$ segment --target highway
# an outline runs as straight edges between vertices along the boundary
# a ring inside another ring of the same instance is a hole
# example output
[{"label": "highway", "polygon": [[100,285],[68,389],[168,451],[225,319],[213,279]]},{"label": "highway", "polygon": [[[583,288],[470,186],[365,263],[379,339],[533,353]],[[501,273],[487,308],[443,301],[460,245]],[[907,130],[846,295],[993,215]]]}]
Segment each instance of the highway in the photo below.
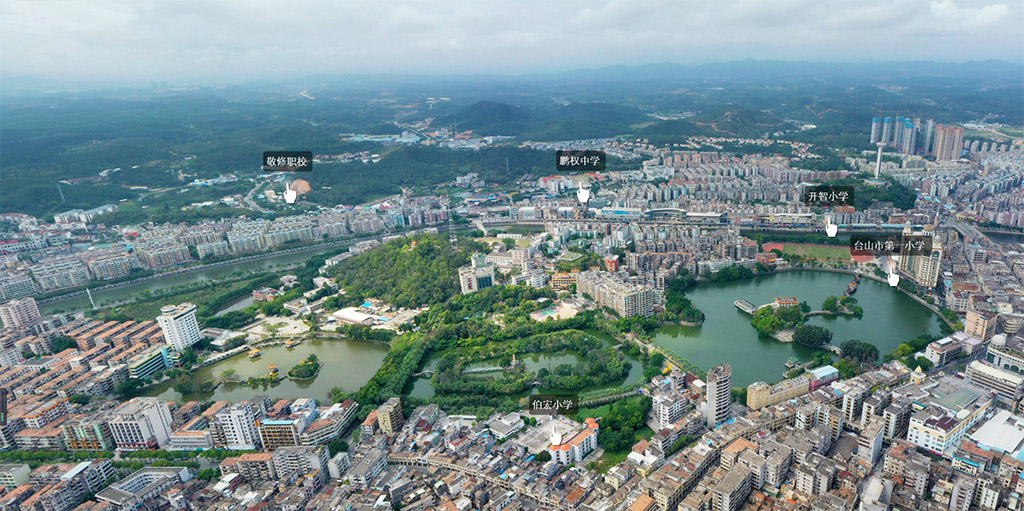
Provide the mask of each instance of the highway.
[{"label": "highway", "polygon": [[255,210],[264,213],[270,212],[266,209],[257,204],[253,196],[256,191],[263,185],[265,181],[257,179],[253,187],[248,191],[243,200],[248,207]]}]

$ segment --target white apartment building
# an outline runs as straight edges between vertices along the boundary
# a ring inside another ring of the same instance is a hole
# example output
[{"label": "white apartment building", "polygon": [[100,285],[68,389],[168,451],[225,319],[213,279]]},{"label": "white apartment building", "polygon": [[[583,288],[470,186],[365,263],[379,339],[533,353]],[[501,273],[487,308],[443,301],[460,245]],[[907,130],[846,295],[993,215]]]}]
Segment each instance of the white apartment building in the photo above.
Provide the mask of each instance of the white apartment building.
[{"label": "white apartment building", "polygon": [[495,275],[495,265],[479,261],[474,256],[473,264],[459,268],[458,272],[461,292],[463,294],[471,293],[494,285]]},{"label": "white apartment building", "polygon": [[79,259],[70,256],[50,258],[30,267],[30,271],[42,290],[46,291],[67,288],[86,284],[90,280],[87,268]]},{"label": "white apartment building", "polygon": [[157,318],[157,322],[161,327],[167,344],[177,351],[181,351],[201,340],[200,329],[195,314],[197,307],[189,302],[179,305],[168,305],[161,308],[161,313]]},{"label": "white apartment building", "polygon": [[1017,403],[1024,394],[1024,376],[976,361],[972,361],[967,367],[965,374],[966,380],[981,387],[995,391],[1000,397],[1010,403]]},{"label": "white apartment building", "polygon": [[552,439],[548,451],[551,456],[552,460],[562,465],[567,465],[580,462],[592,451],[597,448],[598,431],[599,427],[594,418],[586,418],[583,430],[565,439],[557,435]]},{"label": "white apartment building", "polygon": [[654,396],[652,405],[653,413],[658,429],[664,429],[682,418],[685,407],[687,403],[684,397],[676,392],[671,392],[667,393],[660,393]]},{"label": "white apartment building", "polygon": [[[914,413],[910,419],[907,440],[914,444],[936,452],[945,452],[950,451],[960,444],[963,438],[970,429],[981,420],[994,401],[988,396],[975,395],[974,399],[965,394],[959,394],[953,397],[961,401],[950,409],[934,403],[927,408]],[[968,400],[969,403],[960,405]]]},{"label": "white apartment building", "polygon": [[2,321],[4,327],[13,328],[17,328],[29,325],[42,318],[41,314],[34,298],[30,297],[16,299],[0,305],[0,321]]},{"label": "white apartment building", "polygon": [[172,419],[167,403],[156,398],[133,398],[123,404],[115,410],[109,423],[112,436],[119,450],[157,449],[167,446],[172,432]]},{"label": "white apartment building", "polygon": [[884,425],[881,421],[876,419],[869,422],[863,429],[858,439],[858,451],[857,456],[872,465],[878,458],[881,453],[883,440]]},{"label": "white apartment building", "polygon": [[219,409],[215,415],[218,427],[223,432],[224,445],[226,449],[235,450],[252,450],[257,448],[259,444],[259,434],[255,422],[256,418],[250,403],[243,402]]},{"label": "white apartment building", "polygon": [[588,295],[597,303],[615,310],[622,317],[650,316],[654,311],[654,307],[659,301],[654,289],[650,286],[626,282],[619,276],[610,272],[592,271],[587,271],[577,274],[577,292]]}]

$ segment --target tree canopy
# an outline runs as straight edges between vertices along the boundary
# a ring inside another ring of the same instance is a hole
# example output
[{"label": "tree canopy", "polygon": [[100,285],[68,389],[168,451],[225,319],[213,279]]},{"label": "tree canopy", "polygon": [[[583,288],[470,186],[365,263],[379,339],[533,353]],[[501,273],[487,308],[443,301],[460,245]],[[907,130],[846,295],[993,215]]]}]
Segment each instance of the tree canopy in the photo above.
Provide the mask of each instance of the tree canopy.
[{"label": "tree canopy", "polygon": [[879,354],[878,348],[871,344],[857,340],[848,340],[841,343],[840,347],[844,358],[845,357],[860,361],[860,362],[873,364],[877,361]]},{"label": "tree canopy", "polygon": [[367,298],[375,297],[400,307],[414,308],[422,305],[443,303],[450,297],[458,293],[457,269],[468,263],[472,252],[487,250],[480,243],[470,240],[461,240],[455,251],[450,247],[447,239],[437,235],[419,235],[394,240],[378,248],[347,259],[332,267],[330,272],[346,292],[350,303],[355,303]]},{"label": "tree canopy", "polygon": [[801,325],[795,329],[793,336],[794,341],[801,344],[814,347],[819,347],[830,343],[832,338],[832,332],[825,328],[815,325]]}]

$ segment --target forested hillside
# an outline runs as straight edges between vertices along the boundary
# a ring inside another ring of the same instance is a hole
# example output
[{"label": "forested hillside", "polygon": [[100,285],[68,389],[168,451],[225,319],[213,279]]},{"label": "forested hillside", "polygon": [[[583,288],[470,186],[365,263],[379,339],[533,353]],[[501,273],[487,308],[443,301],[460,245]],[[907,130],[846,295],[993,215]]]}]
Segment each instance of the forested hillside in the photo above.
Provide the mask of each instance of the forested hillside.
[{"label": "forested hillside", "polygon": [[475,251],[486,250],[480,243],[467,239],[461,240],[455,249],[450,248],[448,240],[441,235],[419,235],[395,240],[373,250],[347,259],[332,267],[330,271],[347,294],[345,298],[347,303],[360,303],[363,299],[373,297],[398,306],[412,308],[427,304],[442,303],[460,291],[456,276],[458,267],[469,263],[470,255]]}]

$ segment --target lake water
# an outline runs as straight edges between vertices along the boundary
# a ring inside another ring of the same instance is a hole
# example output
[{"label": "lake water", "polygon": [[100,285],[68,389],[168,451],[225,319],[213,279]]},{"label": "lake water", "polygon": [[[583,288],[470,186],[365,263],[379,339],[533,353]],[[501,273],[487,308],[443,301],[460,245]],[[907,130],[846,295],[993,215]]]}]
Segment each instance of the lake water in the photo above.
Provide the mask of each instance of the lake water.
[{"label": "lake water", "polygon": [[276,364],[282,375],[314,352],[323,365],[316,379],[305,381],[295,381],[286,378],[277,384],[266,388],[252,388],[234,384],[223,384],[213,392],[181,395],[167,382],[147,391],[146,395],[172,401],[198,401],[219,400],[240,401],[261,395],[266,395],[274,399],[311,397],[319,401],[326,400],[331,389],[337,386],[347,392],[358,390],[369,380],[382,363],[389,348],[385,344],[343,339],[317,339],[305,342],[291,349],[280,346],[262,349],[262,357],[251,359],[244,353],[196,371],[194,380],[198,382],[218,380],[224,370],[233,369],[239,379],[268,374],[270,364]]},{"label": "lake water", "polygon": [[[793,296],[807,303],[817,310],[828,295],[840,296],[853,277],[845,274],[810,271],[781,273],[728,283],[702,283],[688,293],[688,297],[705,313],[705,321],[701,327],[666,326],[656,331],[655,342],[706,370],[720,363],[729,363],[733,368],[733,387],[746,386],[755,381],[776,382],[782,378],[785,363],[791,356],[807,361],[816,350],[793,343],[782,343],[769,338],[760,337],[750,323],[750,316],[739,311],[732,302],[745,299],[757,305],[768,303],[781,296]],[[863,319],[846,316],[830,317],[818,316],[810,318],[807,323],[825,327],[833,332],[833,346],[846,340],[855,339],[874,344],[882,356],[904,342],[924,333],[939,334],[941,320],[925,307],[909,297],[885,284],[863,278],[854,296],[864,311]]]},{"label": "lake water", "polygon": [[[654,341],[705,369],[726,361],[733,366],[733,386],[744,386],[759,380],[774,382],[781,379],[786,361],[792,356],[806,361],[815,350],[802,346],[759,337],[750,324],[750,317],[736,310],[734,300],[745,299],[758,305],[770,302],[777,296],[794,296],[817,309],[828,295],[840,295],[852,278],[847,274],[805,271],[784,273],[728,283],[703,283],[687,294],[706,314],[702,327],[664,326],[656,332]],[[286,380],[266,389],[224,385],[210,393],[181,396],[167,383],[152,389],[146,394],[170,400],[244,400],[259,395],[281,398],[311,397],[325,400],[331,388],[339,387],[346,391],[355,391],[365,384],[381,364],[388,349],[386,345],[359,341],[322,339],[305,342],[296,348],[288,349],[282,346],[265,349],[262,357],[253,360],[241,355],[197,371],[196,381],[215,381],[226,369],[234,369],[240,378],[265,375],[272,363],[283,373],[312,353],[316,353],[325,367],[314,380],[301,382]],[[828,327],[834,334],[833,345],[848,339],[857,339],[875,344],[882,354],[923,333],[940,333],[940,320],[925,307],[885,284],[864,279],[855,295],[865,312],[861,320],[845,316],[811,318],[808,323]],[[554,367],[562,363],[577,364],[586,363],[581,355],[564,353],[529,353],[519,357],[530,371]],[[409,396],[431,398],[434,392],[427,377],[413,379],[407,390]],[[640,380],[643,370],[638,359],[630,357],[632,369],[626,378],[590,390],[623,385]],[[442,354],[434,353],[427,356],[420,370],[434,369]],[[471,374],[475,378],[501,377],[502,370]],[[589,331],[610,345],[615,341],[601,332]],[[494,366],[493,360],[473,363],[477,367]],[[244,300],[232,305],[241,307]]]}]

